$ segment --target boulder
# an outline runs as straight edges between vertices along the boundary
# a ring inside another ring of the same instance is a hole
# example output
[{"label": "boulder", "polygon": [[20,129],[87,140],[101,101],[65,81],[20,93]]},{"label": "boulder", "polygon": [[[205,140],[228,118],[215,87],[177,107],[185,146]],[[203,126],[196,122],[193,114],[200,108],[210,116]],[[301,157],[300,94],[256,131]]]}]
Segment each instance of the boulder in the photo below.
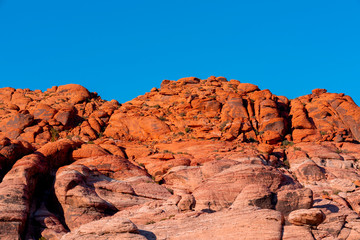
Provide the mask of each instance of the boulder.
[{"label": "boulder", "polygon": [[5,132],[6,135],[10,138],[15,139],[19,136],[23,129],[32,124],[34,120],[34,118],[31,114],[25,113],[15,113],[7,116],[7,118],[4,118],[0,120],[0,131]]},{"label": "boulder", "polygon": [[277,200],[276,207],[275,209],[281,212],[285,215],[286,215],[295,210],[300,209],[308,209],[312,207],[313,203],[313,193],[311,189],[307,188],[300,188],[302,189],[297,189],[285,190],[279,191],[277,194]]},{"label": "boulder", "polygon": [[274,199],[275,201],[275,194],[271,192],[270,191],[267,186],[261,185],[251,184],[247,186],[246,186],[236,198],[230,208],[233,209],[241,209],[245,208],[249,206],[256,206],[260,208],[267,209],[273,209],[275,204]]},{"label": "boulder", "polygon": [[66,84],[68,85],[63,85],[58,87],[56,91],[57,94],[61,96],[66,97],[69,101],[69,102],[74,104],[82,102],[89,98],[90,98],[90,94],[88,90],[82,86],[77,84]]},{"label": "boulder", "polygon": [[113,114],[110,119],[109,124],[104,133],[107,137],[119,138],[124,137],[130,139],[146,140],[147,139],[157,139],[162,137],[171,131],[170,130],[169,126],[164,122],[155,117],[146,117],[148,118],[140,117],[129,117],[121,113],[117,114]]},{"label": "boulder", "polygon": [[293,211],[289,214],[288,219],[289,222],[295,225],[299,225],[300,226],[305,225],[316,226],[320,224],[324,221],[326,217],[324,213],[321,210],[313,208],[314,209],[301,209]]},{"label": "boulder", "polygon": [[275,191],[284,183],[285,179],[282,173],[271,167],[256,165],[239,164],[231,167],[215,175],[211,178],[207,180],[196,189],[193,193],[196,200],[196,205],[195,209],[200,210],[205,209],[209,209],[217,211],[230,206],[239,194],[247,185],[252,184],[264,185],[266,187],[271,191]]},{"label": "boulder", "polygon": [[32,113],[35,119],[39,119],[48,121],[53,118],[53,117],[56,113],[56,110],[49,106],[50,105],[39,103],[34,108]]},{"label": "boulder", "polygon": [[92,144],[84,144],[80,147],[82,148],[77,149],[72,152],[72,156],[74,160],[78,160],[84,158],[94,157],[101,156],[109,155],[111,154],[98,145]]},{"label": "boulder", "polygon": [[72,230],[86,223],[111,215],[120,210],[133,206],[160,199],[166,199],[171,196],[168,190],[152,181],[147,175],[146,172],[137,167],[126,160],[115,156],[101,156],[97,157],[79,160],[68,166],[60,168],[56,174],[55,191],[57,197],[64,210],[64,215],[67,226]]}]

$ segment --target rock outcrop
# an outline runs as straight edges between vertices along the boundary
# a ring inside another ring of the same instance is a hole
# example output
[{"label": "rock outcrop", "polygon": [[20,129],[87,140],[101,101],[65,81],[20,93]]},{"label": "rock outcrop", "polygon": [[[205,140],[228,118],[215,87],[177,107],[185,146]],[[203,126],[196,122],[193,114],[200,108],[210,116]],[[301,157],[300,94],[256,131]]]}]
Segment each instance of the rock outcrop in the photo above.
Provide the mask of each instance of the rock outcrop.
[{"label": "rock outcrop", "polygon": [[255,85],[213,76],[203,80],[193,77],[183,78],[176,81],[164,80],[160,87],[121,105],[116,100],[106,101],[80,85],[72,84],[50,88],[44,92],[37,90],[5,88],[0,89],[0,239],[40,239],[55,240],[88,239],[360,239],[360,171],[360,109],[348,95],[327,92],[323,89],[315,89],[311,94],[291,100],[272,94],[270,90],[261,90]]}]

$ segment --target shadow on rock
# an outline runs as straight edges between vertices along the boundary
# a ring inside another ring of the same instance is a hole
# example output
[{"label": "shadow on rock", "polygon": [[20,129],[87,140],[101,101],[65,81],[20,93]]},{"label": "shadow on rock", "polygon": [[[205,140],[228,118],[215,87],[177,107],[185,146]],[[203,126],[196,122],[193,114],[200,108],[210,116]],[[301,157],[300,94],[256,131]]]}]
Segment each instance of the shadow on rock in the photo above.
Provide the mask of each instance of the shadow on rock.
[{"label": "shadow on rock", "polygon": [[333,213],[335,213],[339,212],[339,208],[336,206],[332,204],[324,204],[326,205],[321,205],[313,206],[313,208],[325,208]]},{"label": "shadow on rock", "polygon": [[145,236],[147,240],[157,240],[156,235],[152,232],[144,230],[139,230],[140,235],[144,236],[144,238]]}]

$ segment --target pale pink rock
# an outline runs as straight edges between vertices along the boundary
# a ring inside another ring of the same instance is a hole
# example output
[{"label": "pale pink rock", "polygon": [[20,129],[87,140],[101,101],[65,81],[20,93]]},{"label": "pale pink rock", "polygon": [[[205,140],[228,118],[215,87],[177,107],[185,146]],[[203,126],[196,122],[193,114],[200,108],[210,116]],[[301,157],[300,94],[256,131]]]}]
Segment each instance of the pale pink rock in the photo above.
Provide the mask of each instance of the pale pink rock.
[{"label": "pale pink rock", "polygon": [[324,221],[326,217],[325,215],[322,211],[318,209],[313,208],[311,209],[301,209],[293,211],[289,214],[288,219],[289,222],[295,225],[305,225],[316,226],[323,222]]},{"label": "pale pink rock", "polygon": [[77,229],[72,232],[65,235],[60,239],[62,240],[105,240],[109,239],[116,240],[146,240],[146,238],[140,235],[138,229],[134,223],[127,219],[121,218],[104,218],[97,221],[93,221],[88,223],[81,226]]},{"label": "pale pink rock", "polygon": [[26,156],[17,161],[9,172],[5,176],[0,184],[0,238],[8,240],[13,239],[20,239],[21,234],[23,233],[28,216],[31,202],[35,188],[38,179],[37,175],[45,174],[48,170],[48,166],[43,155],[37,153]]},{"label": "pale pink rock", "polygon": [[60,240],[60,238],[68,232],[57,217],[55,215],[48,211],[48,210],[43,203],[42,205],[39,209],[38,208],[34,214],[34,218],[37,223],[41,225],[41,234],[45,239],[54,240]]},{"label": "pale pink rock", "polygon": [[275,209],[281,212],[285,215],[286,215],[295,210],[300,209],[308,209],[312,207],[313,203],[313,193],[311,189],[307,188],[302,188],[298,189],[295,189],[279,191],[277,194],[277,200],[276,207]]},{"label": "pale pink rock", "polygon": [[179,209],[183,211],[187,210],[191,210],[195,205],[195,198],[190,194],[183,194],[182,193],[181,198],[177,205]]},{"label": "pale pink rock", "polygon": [[273,168],[259,165],[255,165],[240,164],[231,167],[227,169],[207,180],[193,192],[193,194],[196,200],[195,210],[200,210],[204,209],[219,210],[231,206],[237,196],[243,189],[243,188],[249,184],[262,184],[270,189],[270,191],[274,191],[278,189],[285,180],[285,179],[282,173]]},{"label": "pale pink rock", "polygon": [[251,206],[256,206],[262,208],[270,209],[274,208],[274,200],[275,194],[271,193],[271,191],[265,186],[260,184],[258,185],[254,184],[250,184],[245,187],[244,188],[236,198],[230,208],[233,209],[242,209]]},{"label": "pale pink rock", "polygon": [[212,239],[223,239],[232,240],[245,239],[254,240],[261,239],[268,240],[281,239],[283,218],[280,212],[266,209],[248,209],[246,210],[235,210],[219,212],[209,214],[201,215],[197,217],[174,220],[170,219],[153,224],[138,226],[140,230],[145,230],[142,234],[151,239],[172,239],[176,240],[191,239],[205,240]]},{"label": "pale pink rock", "polygon": [[169,198],[171,195],[166,188],[155,183],[147,175],[145,171],[132,164],[125,159],[110,155],[79,160],[68,166],[59,169],[56,176],[55,191],[57,197],[64,210],[64,215],[67,226],[72,230],[86,223],[111,215],[120,210],[133,206],[156,200]]},{"label": "pale pink rock", "polygon": [[292,225],[288,226],[284,226],[284,230],[282,239],[285,240],[301,239],[302,240],[314,240],[314,238],[309,228],[305,226],[299,226]]},{"label": "pale pink rock", "polygon": [[359,214],[360,214],[360,191],[358,190],[352,193],[347,194],[346,200],[350,205],[355,212]]}]

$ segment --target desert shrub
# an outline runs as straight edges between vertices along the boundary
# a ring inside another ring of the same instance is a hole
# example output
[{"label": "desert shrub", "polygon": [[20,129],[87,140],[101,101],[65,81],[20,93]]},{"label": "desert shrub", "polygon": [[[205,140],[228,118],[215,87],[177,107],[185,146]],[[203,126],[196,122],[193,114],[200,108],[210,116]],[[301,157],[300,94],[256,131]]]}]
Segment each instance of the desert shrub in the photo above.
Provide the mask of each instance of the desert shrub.
[{"label": "desert shrub", "polygon": [[55,142],[59,137],[59,131],[57,129],[53,128],[51,128],[50,131],[51,138],[51,142]]},{"label": "desert shrub", "polygon": [[285,140],[282,142],[282,146],[285,147],[289,146],[293,146],[295,144],[291,141]]}]

